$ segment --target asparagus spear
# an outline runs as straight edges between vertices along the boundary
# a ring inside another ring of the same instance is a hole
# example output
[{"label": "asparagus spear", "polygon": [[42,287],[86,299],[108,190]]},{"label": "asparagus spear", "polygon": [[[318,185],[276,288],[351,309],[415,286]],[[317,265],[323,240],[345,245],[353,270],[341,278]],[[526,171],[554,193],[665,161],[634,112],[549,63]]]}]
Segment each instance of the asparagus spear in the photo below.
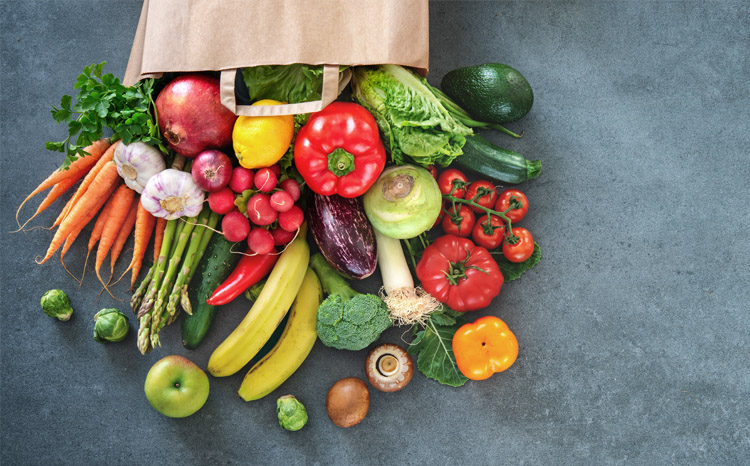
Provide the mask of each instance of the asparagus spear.
[{"label": "asparagus spear", "polygon": [[200,256],[197,255],[202,238],[206,230],[205,226],[209,215],[209,210],[206,206],[198,216],[189,241],[189,245],[183,261],[183,265],[180,269],[179,273],[171,289],[166,306],[166,310],[170,316],[175,315],[177,302],[179,298],[181,288],[184,283],[196,257],[202,256],[203,251],[200,251]]},{"label": "asparagus spear", "polygon": [[149,346],[150,326],[151,317],[150,312],[153,307],[154,298],[160,284],[168,258],[168,253],[171,249],[171,245],[177,225],[177,219],[167,222],[158,259],[150,271],[151,277],[147,291],[138,310],[137,317],[139,318],[138,345],[139,350],[143,354],[150,350]]},{"label": "asparagus spear", "polygon": [[187,286],[204,254],[213,234],[213,230],[219,222],[219,214],[218,214],[207,209],[200,213],[203,218],[198,217],[198,223],[193,231],[200,230],[200,242],[193,238],[190,239],[190,247],[185,255],[185,261],[169,296],[169,303],[167,303],[167,309],[172,318],[176,313],[178,300],[187,313],[192,315],[193,311],[188,300],[188,306],[184,305],[183,293],[187,293]]},{"label": "asparagus spear", "polygon": [[154,271],[148,289],[137,314],[139,318],[146,314],[152,309],[156,295],[159,289],[169,256],[173,240],[175,236],[175,232],[178,226],[179,220],[169,220],[166,225],[159,256],[155,265]]},{"label": "asparagus spear", "polygon": [[165,301],[167,295],[172,288],[177,271],[190,236],[196,223],[196,217],[186,219],[188,221],[178,220],[184,225],[178,237],[169,260],[169,264],[158,292],[152,312],[151,323],[151,343],[153,348],[160,343],[158,337],[158,331],[161,320],[164,319]]},{"label": "asparagus spear", "polygon": [[133,312],[136,313],[141,304],[146,291],[150,283],[154,273],[155,265],[157,264],[153,264],[144,278],[132,296],[130,301]]}]

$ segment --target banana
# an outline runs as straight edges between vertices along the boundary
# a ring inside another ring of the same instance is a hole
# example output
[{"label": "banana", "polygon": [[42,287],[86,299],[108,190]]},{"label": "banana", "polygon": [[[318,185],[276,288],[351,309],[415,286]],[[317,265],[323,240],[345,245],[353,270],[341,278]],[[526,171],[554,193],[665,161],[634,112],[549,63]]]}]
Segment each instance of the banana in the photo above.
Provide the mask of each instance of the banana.
[{"label": "banana", "polygon": [[309,261],[310,251],[305,238],[306,226],[304,223],[297,237],[283,252],[270,274],[262,291],[248,313],[238,326],[214,351],[209,360],[207,369],[215,378],[233,375],[249,362],[265,344],[288,311],[301,286]]},{"label": "banana", "polygon": [[257,400],[271,393],[294,373],[308,356],[317,338],[316,328],[317,314],[317,309],[322,300],[322,288],[319,280],[313,269],[308,269],[290,312],[287,324],[279,340],[272,350],[253,366],[248,372],[244,378],[238,393],[245,401]]}]

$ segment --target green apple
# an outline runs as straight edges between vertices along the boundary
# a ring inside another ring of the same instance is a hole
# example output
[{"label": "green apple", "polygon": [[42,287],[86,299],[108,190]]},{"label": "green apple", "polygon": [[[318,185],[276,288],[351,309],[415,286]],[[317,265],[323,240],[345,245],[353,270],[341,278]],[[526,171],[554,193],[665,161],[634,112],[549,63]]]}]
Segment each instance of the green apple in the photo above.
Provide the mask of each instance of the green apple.
[{"label": "green apple", "polygon": [[191,361],[179,355],[171,355],[163,358],[155,363],[148,372],[145,382],[145,393],[149,402],[154,409],[163,415],[174,418],[181,418],[189,416],[198,411],[206,402],[209,392],[209,380],[204,371]]}]

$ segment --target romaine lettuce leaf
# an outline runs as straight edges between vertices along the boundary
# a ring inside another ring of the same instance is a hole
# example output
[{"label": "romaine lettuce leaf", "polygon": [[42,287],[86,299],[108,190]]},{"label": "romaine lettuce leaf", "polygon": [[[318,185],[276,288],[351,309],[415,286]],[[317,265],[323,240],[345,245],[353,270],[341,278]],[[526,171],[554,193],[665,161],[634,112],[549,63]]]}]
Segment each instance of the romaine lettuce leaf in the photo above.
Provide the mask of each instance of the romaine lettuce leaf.
[{"label": "romaine lettuce leaf", "polygon": [[384,144],[390,153],[392,161],[397,164],[412,162],[424,166],[435,164],[446,166],[456,157],[462,154],[462,148],[466,141],[466,136],[473,134],[473,130],[459,121],[448,111],[423,78],[398,65],[353,67],[353,98],[373,114],[383,135]]}]

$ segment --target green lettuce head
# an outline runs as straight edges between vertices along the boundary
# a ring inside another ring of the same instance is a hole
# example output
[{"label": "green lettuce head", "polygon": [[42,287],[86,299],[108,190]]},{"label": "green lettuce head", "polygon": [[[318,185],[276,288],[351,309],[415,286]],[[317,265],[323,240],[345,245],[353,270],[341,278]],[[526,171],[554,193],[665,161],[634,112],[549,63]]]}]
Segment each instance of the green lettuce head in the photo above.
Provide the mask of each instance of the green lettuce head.
[{"label": "green lettuce head", "polygon": [[385,146],[390,152],[392,161],[398,165],[408,163],[407,157],[417,164],[425,167],[432,164],[449,165],[453,159],[463,153],[462,149],[466,141],[466,136],[473,135],[473,130],[460,121],[444,106],[442,101],[433,91],[425,79],[398,65],[353,67],[353,98],[373,114],[382,133]]}]

